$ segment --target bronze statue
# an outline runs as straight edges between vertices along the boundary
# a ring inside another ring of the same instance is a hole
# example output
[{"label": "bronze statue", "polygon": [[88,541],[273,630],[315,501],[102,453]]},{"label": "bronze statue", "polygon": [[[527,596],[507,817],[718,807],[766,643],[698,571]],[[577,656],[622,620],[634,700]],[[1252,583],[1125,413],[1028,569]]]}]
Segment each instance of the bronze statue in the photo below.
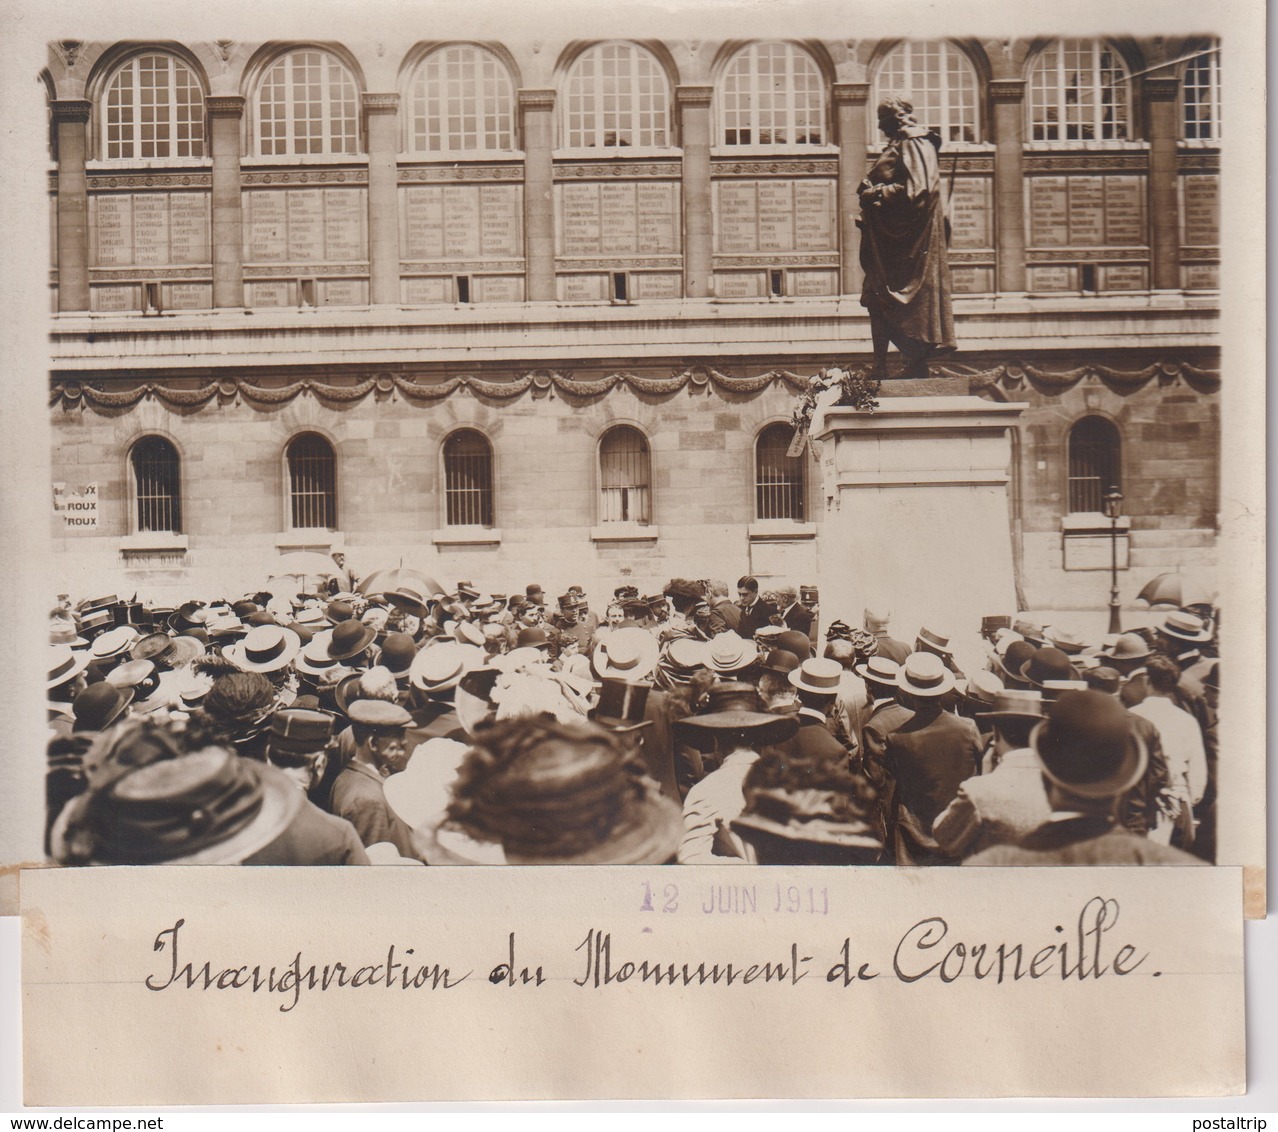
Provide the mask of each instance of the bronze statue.
[{"label": "bronze statue", "polygon": [[862,212],[858,224],[862,231],[860,258],[865,276],[861,301],[870,314],[874,354],[874,378],[886,378],[888,345],[894,342],[906,363],[901,377],[927,377],[927,360],[956,350],[951,304],[950,272],[947,255],[948,236],[939,165],[940,136],[916,123],[911,102],[900,96],[887,96],[878,106],[878,125],[889,141],[858,189]]}]

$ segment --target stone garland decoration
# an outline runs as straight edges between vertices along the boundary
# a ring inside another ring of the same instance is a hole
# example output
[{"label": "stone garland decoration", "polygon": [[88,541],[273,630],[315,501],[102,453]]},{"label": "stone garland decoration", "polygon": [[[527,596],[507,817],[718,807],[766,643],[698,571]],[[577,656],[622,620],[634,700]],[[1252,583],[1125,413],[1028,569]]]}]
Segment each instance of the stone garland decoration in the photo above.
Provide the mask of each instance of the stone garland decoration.
[{"label": "stone garland decoration", "polygon": [[[202,406],[217,397],[228,403],[238,395],[255,404],[280,405],[307,391],[321,401],[352,404],[373,392],[388,396],[393,390],[413,401],[439,401],[464,388],[480,398],[510,401],[533,389],[542,393],[552,388],[566,397],[596,398],[623,384],[644,396],[669,396],[691,386],[693,391],[711,385],[721,392],[740,395],[758,393],[778,381],[803,394],[809,391],[813,378],[775,369],[754,377],[736,377],[708,367],[693,367],[663,379],[645,378],[625,371],[587,382],[547,369],[530,372],[510,382],[493,382],[462,376],[435,383],[419,383],[405,377],[383,374],[348,386],[303,379],[279,387],[259,386],[247,380],[222,379],[194,389],[175,389],[155,380],[115,393],[73,378],[53,382],[49,407],[87,406],[106,410],[130,407],[149,396],[174,409]],[[965,378],[972,393],[1016,390],[1027,384],[1050,393],[1060,393],[1092,377],[1118,392],[1131,392],[1156,379],[1163,385],[1180,380],[1199,393],[1217,393],[1221,384],[1220,373],[1181,362],[1158,362],[1137,371],[1123,371],[1092,363],[1061,372],[1051,372],[1026,364],[1003,364],[981,371],[960,367],[933,367],[933,378]],[[853,378],[865,378],[863,370],[848,370]]]}]

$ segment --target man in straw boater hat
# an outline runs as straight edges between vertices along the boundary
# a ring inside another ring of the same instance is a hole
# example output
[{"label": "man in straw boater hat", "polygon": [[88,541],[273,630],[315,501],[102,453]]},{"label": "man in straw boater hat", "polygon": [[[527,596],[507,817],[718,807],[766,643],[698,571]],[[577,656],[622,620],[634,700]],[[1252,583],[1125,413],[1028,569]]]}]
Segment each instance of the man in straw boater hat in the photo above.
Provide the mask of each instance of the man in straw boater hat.
[{"label": "man in straw boater hat", "polygon": [[480,840],[501,845],[508,864],[662,864],[674,859],[680,832],[679,809],[646,774],[631,748],[619,736],[592,722],[561,723],[545,715],[505,721],[482,731],[460,771],[449,810],[450,821]]},{"label": "man in straw boater hat", "polygon": [[1117,819],[1118,802],[1144,775],[1147,753],[1120,701],[1116,697],[1089,690],[1064,692],[1051,706],[1049,717],[1035,727],[1030,740],[1046,782],[1051,817],[1015,844],[996,845],[965,860],[967,865],[1199,865],[1205,863],[1180,850],[1129,832]]},{"label": "man in straw boater hat", "polygon": [[71,735],[74,724],[72,705],[76,697],[87,685],[83,674],[90,664],[90,658],[84,650],[74,650],[67,643],[49,646],[46,687],[48,700],[47,713],[50,732],[55,736],[63,737]]},{"label": "man in straw boater hat", "polygon": [[412,721],[411,714],[393,702],[360,699],[349,706],[355,748],[353,757],[337,777],[332,788],[330,808],[334,814],[349,821],[355,828],[365,846],[381,842],[393,843],[403,857],[416,857],[409,826],[391,808],[384,791],[383,780],[405,769],[411,753],[406,744],[406,732]]},{"label": "man in straw boater hat", "polygon": [[835,710],[844,670],[837,661],[825,658],[809,658],[787,676],[795,690],[799,707],[795,717],[798,724],[797,732],[783,744],[783,749],[793,757],[813,758],[819,756],[842,754],[846,760],[855,755],[855,746],[849,746],[837,738],[831,725],[831,716]]},{"label": "man in straw boater hat", "polygon": [[475,646],[446,640],[430,644],[415,656],[408,676],[413,690],[407,707],[412,717],[412,732],[417,744],[423,744],[435,738],[462,739],[464,735],[455,704],[456,689],[464,674],[479,667],[484,661],[483,651]]},{"label": "man in straw boater hat", "polygon": [[942,850],[955,857],[964,858],[991,846],[1016,841],[1048,819],[1051,814],[1037,757],[1029,746],[1029,734],[1045,717],[1045,701],[1038,691],[1005,690],[997,693],[991,710],[980,714],[993,725],[992,770],[964,780],[953,800],[934,822],[933,835]]},{"label": "man in straw boater hat", "polygon": [[719,683],[710,690],[710,711],[680,720],[680,731],[695,733],[713,745],[716,768],[689,789],[683,805],[683,835],[678,848],[679,863],[720,863],[726,860],[744,863],[744,852],[728,832],[728,823],[740,813],[745,803],[742,787],[746,774],[765,749],[792,738],[799,729],[797,715],[779,715],[763,711],[755,689],[744,683]]},{"label": "man in straw boater hat", "polygon": [[742,786],[746,804],[740,815],[730,823],[731,832],[745,845],[748,860],[757,864],[816,865],[876,864],[881,860],[884,844],[875,823],[875,790],[863,777],[850,770],[845,759],[825,756],[809,759],[792,759],[775,750],[763,755],[750,769]]},{"label": "man in straw boater hat", "polygon": [[937,844],[931,833],[934,821],[957,793],[959,785],[974,774],[981,749],[979,734],[974,723],[943,710],[943,699],[955,688],[955,676],[934,652],[911,653],[897,675],[899,700],[915,714],[888,737],[884,766],[894,783],[893,811],[891,817],[892,847],[897,864],[951,864],[957,861]]}]

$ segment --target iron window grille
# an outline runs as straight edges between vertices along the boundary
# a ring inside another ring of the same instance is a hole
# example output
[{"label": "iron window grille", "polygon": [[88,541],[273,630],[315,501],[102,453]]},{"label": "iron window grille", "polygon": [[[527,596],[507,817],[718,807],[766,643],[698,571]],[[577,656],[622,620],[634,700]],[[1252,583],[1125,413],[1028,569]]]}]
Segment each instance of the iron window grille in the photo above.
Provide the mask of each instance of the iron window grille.
[{"label": "iron window grille", "polygon": [[336,511],[337,507],[335,454],[328,441],[315,433],[305,433],[292,440],[286,450],[290,485],[291,522],[294,529],[336,529]]},{"label": "iron window grille", "polygon": [[149,532],[181,533],[180,476],[180,460],[174,444],[162,437],[152,436],[140,439],[133,447],[131,457],[136,503],[136,529],[138,533]]},{"label": "iron window grille", "polygon": [[788,453],[792,432],[789,425],[779,422],[768,426],[760,433],[756,443],[756,512],[758,520],[792,520],[798,522],[806,521],[805,465],[803,457],[790,457]]},{"label": "iron window grille", "polygon": [[445,496],[447,526],[475,526],[492,527],[494,522],[493,456],[489,441],[479,432],[467,429],[453,433],[446,439],[444,447]]},{"label": "iron window grille", "polygon": [[1070,513],[1103,511],[1103,495],[1113,487],[1121,490],[1121,439],[1117,427],[1104,417],[1089,416],[1081,419],[1071,428],[1068,441],[1068,504]]},{"label": "iron window grille", "polygon": [[600,482],[601,486],[600,521],[648,525],[651,521],[651,462],[648,440],[633,426],[619,425],[609,430],[600,441]]}]

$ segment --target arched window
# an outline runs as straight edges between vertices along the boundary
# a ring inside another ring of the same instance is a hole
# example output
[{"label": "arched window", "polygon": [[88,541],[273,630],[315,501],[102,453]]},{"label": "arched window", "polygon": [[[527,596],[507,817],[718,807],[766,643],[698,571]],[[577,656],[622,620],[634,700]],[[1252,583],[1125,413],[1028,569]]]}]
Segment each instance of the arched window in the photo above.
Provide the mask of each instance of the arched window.
[{"label": "arched window", "polygon": [[158,532],[179,533],[181,529],[180,460],[175,446],[167,439],[157,436],[148,436],[140,439],[134,444],[130,454],[134,495],[136,503],[136,532]]},{"label": "arched window", "polygon": [[1220,52],[1219,41],[1212,41],[1211,45],[1191,58],[1185,68],[1182,81],[1182,94],[1184,138],[1188,140],[1221,140],[1220,103]]},{"label": "arched window", "polygon": [[106,90],[105,113],[101,115],[103,134],[103,153],[106,158],[128,160],[151,158],[204,157],[204,95],[196,75],[180,60],[167,54],[149,53],[131,58],[116,72]]},{"label": "arched window", "polygon": [[650,52],[634,43],[601,43],[583,52],[574,62],[567,75],[562,144],[569,148],[585,147],[616,148],[633,146],[662,147],[669,145],[669,97],[667,77],[658,61]]},{"label": "arched window", "polygon": [[944,41],[906,41],[894,48],[883,60],[877,72],[871,113],[885,95],[896,93],[908,96],[912,102],[918,122],[924,127],[936,130],[944,140],[974,142],[979,140],[978,86],[975,69],[962,50]]},{"label": "arched window", "polygon": [[647,525],[651,522],[651,481],[650,452],[648,441],[638,429],[624,424],[608,429],[600,441],[600,521]]},{"label": "arched window", "polygon": [[340,60],[329,53],[314,49],[292,51],[277,59],[262,76],[255,104],[258,152],[263,155],[353,154],[358,152],[358,91],[353,75]]},{"label": "arched window", "polygon": [[316,433],[303,433],[292,439],[287,448],[287,461],[289,480],[291,526],[295,529],[314,528],[335,529],[337,524],[336,468],[333,448],[326,439]]},{"label": "arched window", "polygon": [[789,425],[779,422],[767,426],[759,434],[756,443],[755,477],[756,485],[756,517],[760,520],[783,520],[806,521],[805,478],[805,464],[803,458],[789,456],[788,451],[793,432]]},{"label": "arched window", "polygon": [[1032,139],[1054,141],[1101,140],[1122,140],[1127,138],[1129,94],[1127,70],[1118,52],[1102,41],[1086,39],[1069,39],[1054,42],[1041,52],[1032,65],[1028,103]]},{"label": "arched window", "polygon": [[1098,416],[1086,416],[1077,421],[1070,430],[1068,441],[1068,512],[1102,512],[1102,497],[1112,488],[1121,489],[1121,438],[1117,427],[1108,419]]},{"label": "arched window", "polygon": [[815,62],[802,50],[788,43],[767,42],[748,45],[735,55],[724,73],[719,89],[720,137],[724,145],[761,146],[781,146],[799,144],[823,144],[825,140],[825,82]]},{"label": "arched window", "polygon": [[513,149],[513,86],[507,69],[495,55],[471,44],[456,44],[433,50],[419,65],[410,87],[408,137],[408,149],[412,152],[508,151]]},{"label": "arched window", "polygon": [[468,525],[490,527],[494,525],[493,458],[492,449],[487,438],[475,430],[463,429],[451,434],[444,443],[444,469],[446,520],[448,526]]}]

